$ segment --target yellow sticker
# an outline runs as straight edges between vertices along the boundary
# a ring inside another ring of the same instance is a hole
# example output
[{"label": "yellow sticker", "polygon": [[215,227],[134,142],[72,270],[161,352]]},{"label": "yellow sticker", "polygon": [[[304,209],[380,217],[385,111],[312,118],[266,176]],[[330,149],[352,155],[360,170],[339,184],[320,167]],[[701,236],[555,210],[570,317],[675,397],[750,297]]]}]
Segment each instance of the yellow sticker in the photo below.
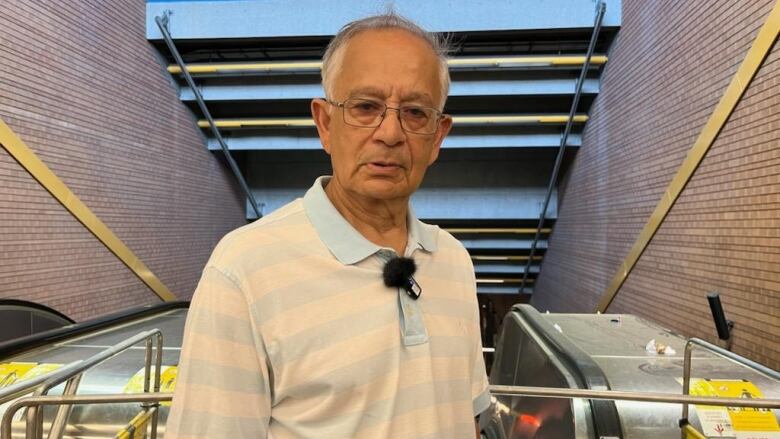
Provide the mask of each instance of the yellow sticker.
[{"label": "yellow sticker", "polygon": [[[780,427],[772,410],[761,408],[731,407],[721,407],[701,405],[695,406],[705,435],[712,437],[726,437],[768,439],[780,439]],[[734,398],[759,399],[763,397],[762,393],[755,384],[746,380],[715,380],[693,379],[691,382],[690,395]]]},{"label": "yellow sticker", "polygon": [[0,388],[7,387],[20,380],[22,376],[37,365],[37,363],[29,362],[15,362],[13,363],[0,363]]},{"label": "yellow sticker", "polygon": [[0,388],[6,387],[19,382],[43,375],[62,367],[62,364],[50,363],[43,363],[39,364],[34,362],[13,362],[9,363],[0,363]]},{"label": "yellow sticker", "polygon": [[[178,370],[178,366],[161,366],[160,387],[160,392],[168,393],[173,392],[175,385]],[[141,368],[137,373],[133,375],[124,388],[123,393],[142,393],[144,390],[144,368]],[[154,381],[155,373],[155,368],[153,365],[150,372],[151,376],[150,391]],[[162,402],[162,406],[170,406],[170,402]]]}]

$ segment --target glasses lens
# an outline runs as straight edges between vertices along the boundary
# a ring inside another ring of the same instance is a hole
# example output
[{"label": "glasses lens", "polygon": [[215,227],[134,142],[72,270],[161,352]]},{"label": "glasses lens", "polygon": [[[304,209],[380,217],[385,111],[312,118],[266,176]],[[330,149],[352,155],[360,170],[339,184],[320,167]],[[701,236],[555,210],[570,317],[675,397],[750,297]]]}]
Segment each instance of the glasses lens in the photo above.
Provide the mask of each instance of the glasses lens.
[{"label": "glasses lens", "polygon": [[415,133],[428,134],[435,132],[435,124],[437,111],[431,108],[415,106],[403,106],[400,110],[402,125],[407,131]]},{"label": "glasses lens", "polygon": [[350,124],[369,127],[374,126],[378,126],[385,109],[383,104],[375,101],[358,99],[348,99],[344,104],[345,121]]},{"label": "glasses lens", "polygon": [[[344,119],[347,124],[360,127],[376,127],[380,125],[387,109],[384,103],[367,99],[348,99],[343,103],[344,115]],[[400,107],[399,112],[402,128],[408,132],[420,134],[431,134],[435,132],[439,113],[433,108],[411,105]]]}]

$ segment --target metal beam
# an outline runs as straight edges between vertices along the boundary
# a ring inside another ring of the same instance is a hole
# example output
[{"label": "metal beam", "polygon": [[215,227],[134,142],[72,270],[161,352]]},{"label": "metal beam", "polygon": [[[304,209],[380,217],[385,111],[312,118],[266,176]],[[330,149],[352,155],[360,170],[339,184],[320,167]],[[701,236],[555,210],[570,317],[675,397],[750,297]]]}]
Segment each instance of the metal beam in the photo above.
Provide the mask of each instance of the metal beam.
[{"label": "metal beam", "polygon": [[600,300],[595,311],[605,312],[617,294],[692,176],[723,128],[772,48],[780,32],[780,0],[775,4],[766,21],[759,31],[748,52],[725,92],[674,176],[639,235],[626,256]]},{"label": "metal beam", "polygon": [[[547,114],[543,115],[511,115],[489,116],[452,116],[454,126],[479,125],[504,125],[551,124],[567,124],[571,116],[555,114]],[[213,119],[213,126],[222,129],[230,129],[278,127],[289,128],[314,127],[314,120],[307,116],[306,118],[257,118],[235,119]],[[573,115],[573,123],[585,123],[588,119],[587,114]],[[200,128],[212,128],[212,122],[208,118],[197,121]]]},{"label": "metal beam", "polygon": [[[522,134],[502,135],[490,134],[466,135],[451,133],[444,141],[442,148],[551,148],[560,146],[561,133],[537,134]],[[289,135],[280,135],[276,134],[265,136],[252,133],[244,136],[239,130],[223,138],[230,150],[318,150],[323,149],[314,129],[309,128]],[[567,143],[567,147],[579,147],[581,143],[581,135],[570,135]],[[222,150],[219,142],[213,138],[208,138],[208,150]]]},{"label": "metal beam", "polygon": [[[172,10],[177,24],[172,30],[174,39],[270,38],[279,37],[326,37],[334,35],[342,25],[354,20],[382,12],[382,4],[357,0],[330,1],[325,8],[320,0],[300,0],[293,2],[287,0],[181,1],[153,1],[146,4],[147,20],[146,35],[149,40],[161,40],[162,36],[152,18],[159,15],[165,10]],[[438,32],[521,31],[590,29],[593,22],[589,19],[594,3],[584,0],[546,0],[542,2],[518,2],[510,0],[474,0],[458,3],[456,8],[449,2],[438,0],[423,2],[412,0],[397,0],[392,3],[395,11],[417,22],[429,31]],[[605,17],[605,26],[616,27],[621,25],[621,0],[608,0],[610,13]]]},{"label": "metal beam", "polygon": [[[507,187],[461,188],[430,188],[422,187],[412,197],[412,206],[418,218],[477,219],[503,219],[534,218],[537,214],[545,193],[545,187],[525,187],[519,195],[517,188]],[[298,188],[253,188],[253,195],[263,207],[264,212],[271,212],[303,195],[307,189],[306,185]],[[548,218],[554,218],[557,214],[557,205],[552,201]],[[525,240],[525,248],[530,248],[531,241],[530,237]],[[252,210],[247,208],[247,219],[252,219]]]},{"label": "metal beam", "polygon": [[[296,83],[282,82],[278,83],[271,81],[258,83],[209,84],[208,80],[203,80],[198,88],[205,101],[252,101],[275,100],[306,100],[325,95],[320,83],[302,82]],[[478,96],[483,97],[568,95],[576,93],[576,80],[564,78],[539,78],[541,79],[511,80],[493,80],[453,81],[450,89],[449,98]],[[583,89],[583,93],[592,95],[599,94],[599,82],[597,78],[586,79]],[[185,86],[181,88],[180,99],[186,102],[191,102],[197,100],[191,88]]]},{"label": "metal beam", "polygon": [[[480,263],[474,265],[475,272],[478,276],[499,275],[518,275],[522,274],[525,268],[523,265],[513,264],[486,264]],[[540,265],[531,265],[529,268],[530,272],[535,274],[539,273]]]},{"label": "metal beam", "polygon": [[523,290],[519,291],[518,286],[509,284],[505,285],[499,284],[496,285],[492,284],[482,284],[477,286],[477,293],[480,294],[514,295],[515,297],[518,293],[523,294],[533,294],[533,287],[525,287]]}]

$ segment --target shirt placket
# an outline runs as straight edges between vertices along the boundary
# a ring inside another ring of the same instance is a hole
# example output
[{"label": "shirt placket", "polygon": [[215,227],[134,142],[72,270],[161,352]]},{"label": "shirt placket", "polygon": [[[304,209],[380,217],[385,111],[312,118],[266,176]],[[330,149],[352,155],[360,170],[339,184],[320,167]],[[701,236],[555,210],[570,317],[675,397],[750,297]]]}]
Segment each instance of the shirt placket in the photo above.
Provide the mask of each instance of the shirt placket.
[{"label": "shirt placket", "polygon": [[[428,341],[428,334],[424,322],[422,310],[419,303],[421,297],[416,300],[410,297],[404,288],[397,288],[397,292],[399,312],[401,339],[404,346],[413,346],[423,344]],[[384,249],[379,252],[379,256],[386,261],[396,256],[394,251],[388,249]],[[415,251],[420,248],[418,243],[415,243],[406,248],[406,257],[412,258]]]}]

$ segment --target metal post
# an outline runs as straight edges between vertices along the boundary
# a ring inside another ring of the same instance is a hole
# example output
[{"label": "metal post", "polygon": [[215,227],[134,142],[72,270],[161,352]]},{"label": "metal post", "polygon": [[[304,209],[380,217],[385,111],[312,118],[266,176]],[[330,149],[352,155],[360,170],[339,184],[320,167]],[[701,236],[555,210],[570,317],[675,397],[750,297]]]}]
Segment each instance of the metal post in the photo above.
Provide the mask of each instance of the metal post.
[{"label": "metal post", "polygon": [[41,414],[42,408],[38,407],[28,407],[26,414],[26,421],[25,438],[37,439],[42,436],[42,418]]},{"label": "metal post", "polygon": [[[48,439],[62,439],[68,419],[72,411],[72,405],[65,404],[60,406],[50,428]],[[66,396],[75,395],[83,375],[80,373],[67,380],[63,393]]]},{"label": "metal post", "polygon": [[[690,384],[691,362],[692,361],[691,354],[693,346],[690,339],[685,345],[684,356],[683,386],[683,396],[688,396],[690,392]],[[689,407],[687,402],[682,403],[682,412],[681,423],[688,423]],[[685,439],[686,435],[685,431],[683,428],[681,438]]]},{"label": "metal post", "polygon": [[520,288],[518,293],[522,293],[524,290],[539,238],[541,234],[552,193],[557,181],[569,134],[571,130],[581,94],[581,91],[590,65],[590,61],[593,54],[605,12],[606,6],[603,1],[599,1],[593,30],[584,64],[577,82],[574,98],[569,114],[565,129],[560,144],[554,167],[548,186],[546,195],[540,215],[538,226],[532,244],[528,260],[526,264]]},{"label": "metal post", "polygon": [[258,219],[262,217],[262,215],[256,201],[231,154],[227,145],[220,133],[211,115],[199,90],[196,86],[181,57],[168,30],[169,11],[166,11],[162,17],[156,16],[155,20],[171,53],[174,57],[187,83],[191,89],[204,116],[208,121],[211,132],[220,144],[223,153],[235,177],[238,181],[249,200]]},{"label": "metal post", "polygon": [[[159,393],[160,389],[162,360],[163,342],[162,333],[157,333],[157,342],[156,361],[155,368],[156,366],[155,380],[153,390],[154,393]],[[157,435],[158,420],[159,414],[159,402],[155,402],[154,405],[152,417],[151,434],[151,439],[156,439]]]}]

